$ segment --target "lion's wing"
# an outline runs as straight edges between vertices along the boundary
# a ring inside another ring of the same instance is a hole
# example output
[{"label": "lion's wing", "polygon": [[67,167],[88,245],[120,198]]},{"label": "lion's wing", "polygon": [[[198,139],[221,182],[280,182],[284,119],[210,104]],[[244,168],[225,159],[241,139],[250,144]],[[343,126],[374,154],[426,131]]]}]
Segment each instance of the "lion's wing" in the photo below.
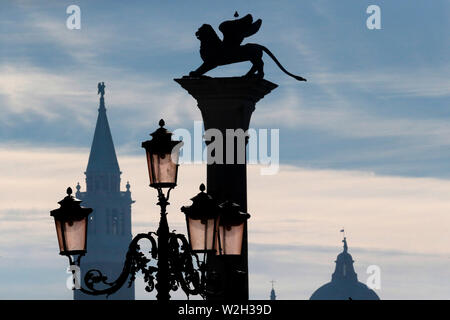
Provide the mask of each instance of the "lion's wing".
[{"label": "lion's wing", "polygon": [[219,30],[223,33],[223,40],[224,44],[229,45],[240,45],[244,38],[248,37],[256,33],[259,29],[263,20],[259,19],[253,23],[253,19],[251,14],[247,14],[247,15],[239,19],[222,22],[219,26]]}]

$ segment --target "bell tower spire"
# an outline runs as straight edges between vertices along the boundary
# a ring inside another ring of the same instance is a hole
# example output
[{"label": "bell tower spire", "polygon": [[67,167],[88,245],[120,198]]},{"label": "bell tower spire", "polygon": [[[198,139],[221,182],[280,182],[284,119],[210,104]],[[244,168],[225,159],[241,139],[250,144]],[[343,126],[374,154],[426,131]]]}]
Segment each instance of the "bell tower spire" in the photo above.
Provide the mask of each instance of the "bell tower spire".
[{"label": "bell tower spire", "polygon": [[[120,170],[106,113],[105,102],[105,83],[101,81],[98,85],[98,93],[100,97],[97,120],[86,171],[86,191],[82,191],[80,184],[76,185],[76,195],[85,205],[94,209],[88,223],[88,232],[87,253],[81,263],[81,279],[83,279],[87,270],[94,269],[106,270],[108,278],[115,278],[122,271],[124,258],[132,237],[131,228],[131,206],[134,202],[131,196],[131,185],[127,182],[125,191],[120,191]],[[117,292],[111,295],[109,299],[134,300],[134,284],[129,288],[122,288]],[[104,300],[105,296],[89,296],[77,289],[74,293],[74,300]]]},{"label": "bell tower spire", "polygon": [[86,171],[86,177],[87,191],[96,193],[113,192],[120,192],[120,171],[117,159],[113,141],[106,113],[105,101],[104,97],[105,93],[105,86],[104,82],[98,82],[98,94],[100,94],[100,101],[96,126],[88,163]]}]

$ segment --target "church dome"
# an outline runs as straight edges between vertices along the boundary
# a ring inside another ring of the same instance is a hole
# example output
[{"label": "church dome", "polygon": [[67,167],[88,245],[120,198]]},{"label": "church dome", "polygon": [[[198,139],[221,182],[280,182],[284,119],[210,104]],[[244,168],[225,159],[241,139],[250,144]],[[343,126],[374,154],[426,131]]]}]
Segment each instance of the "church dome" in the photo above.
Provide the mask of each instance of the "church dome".
[{"label": "church dome", "polygon": [[344,250],[337,257],[336,262],[335,260],[336,266],[334,273],[332,275],[332,280],[315,291],[310,298],[310,300],[350,300],[348,299],[357,300],[379,300],[378,295],[364,284],[358,281],[356,273],[354,269],[352,256],[347,252],[348,250],[346,239],[345,236],[343,241],[344,245]]}]

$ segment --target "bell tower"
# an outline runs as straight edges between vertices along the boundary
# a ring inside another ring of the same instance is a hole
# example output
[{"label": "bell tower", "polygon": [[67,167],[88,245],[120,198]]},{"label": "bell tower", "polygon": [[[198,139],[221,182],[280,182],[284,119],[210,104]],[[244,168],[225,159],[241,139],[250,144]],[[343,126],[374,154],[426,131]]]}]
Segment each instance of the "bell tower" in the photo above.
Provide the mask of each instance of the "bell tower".
[{"label": "bell tower", "polygon": [[[80,183],[76,187],[76,197],[83,201],[84,205],[95,209],[89,218],[88,227],[87,254],[81,261],[81,279],[84,279],[85,272],[91,269],[99,269],[111,281],[115,280],[122,270],[128,246],[132,238],[131,227],[131,206],[134,202],[131,197],[130,185],[127,181],[126,191],[120,191],[121,174],[106,113],[104,94],[105,94],[105,86],[103,82],[98,84],[98,94],[100,94],[100,101],[97,120],[86,172],[86,191],[82,193]],[[125,300],[135,300],[134,284],[129,288],[125,286],[115,293],[109,296],[108,299]],[[88,296],[77,290],[74,293],[74,300],[104,300],[106,296]]]}]

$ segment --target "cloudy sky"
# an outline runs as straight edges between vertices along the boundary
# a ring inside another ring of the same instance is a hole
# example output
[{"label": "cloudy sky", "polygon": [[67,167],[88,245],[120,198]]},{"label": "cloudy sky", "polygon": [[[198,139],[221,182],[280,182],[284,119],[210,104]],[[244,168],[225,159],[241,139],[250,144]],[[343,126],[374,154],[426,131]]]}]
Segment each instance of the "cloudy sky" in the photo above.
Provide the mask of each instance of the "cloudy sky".
[{"label": "cloudy sky", "polygon": [[[262,44],[271,49],[287,69],[308,79],[308,83],[299,83],[283,74],[265,55],[265,77],[280,86],[256,105],[251,124],[252,128],[280,129],[280,171],[277,175],[261,176],[259,165],[248,166],[249,238],[250,298],[267,300],[273,278],[279,299],[307,299],[316,288],[330,280],[336,255],[342,250],[340,228],[345,227],[359,280],[366,282],[368,265],[378,265],[381,270],[381,289],[376,291],[382,299],[450,299],[450,265],[450,114],[449,110],[450,72],[449,2],[444,0],[384,1],[312,1],[226,1],[166,1],[21,1],[3,0],[0,5],[0,299],[71,299],[71,292],[65,288],[67,261],[58,255],[55,233],[49,212],[64,195],[65,188],[78,182],[84,187],[84,174],[98,109],[97,82],[105,81],[107,110],[124,182],[129,180],[135,204],[133,208],[133,233],[156,228],[158,217],[153,191],[147,188],[145,161],[140,144],[164,117],[169,129],[185,128],[189,130],[202,118],[194,100],[172,80],[200,66],[199,43],[193,34],[201,24],[208,23],[217,28],[219,23],[232,18],[235,11],[263,19],[262,28],[248,41]],[[198,185],[205,180],[205,165],[185,165],[180,168],[179,186],[172,194],[169,223],[184,233],[183,218],[178,208],[197,192]],[[81,7],[81,30],[68,30],[66,8],[73,3]],[[368,30],[366,9],[372,3],[381,7],[381,30]],[[250,65],[243,63],[213,70],[211,76],[231,76],[244,74]],[[143,293],[142,284],[137,283],[137,299],[154,298]]]}]

